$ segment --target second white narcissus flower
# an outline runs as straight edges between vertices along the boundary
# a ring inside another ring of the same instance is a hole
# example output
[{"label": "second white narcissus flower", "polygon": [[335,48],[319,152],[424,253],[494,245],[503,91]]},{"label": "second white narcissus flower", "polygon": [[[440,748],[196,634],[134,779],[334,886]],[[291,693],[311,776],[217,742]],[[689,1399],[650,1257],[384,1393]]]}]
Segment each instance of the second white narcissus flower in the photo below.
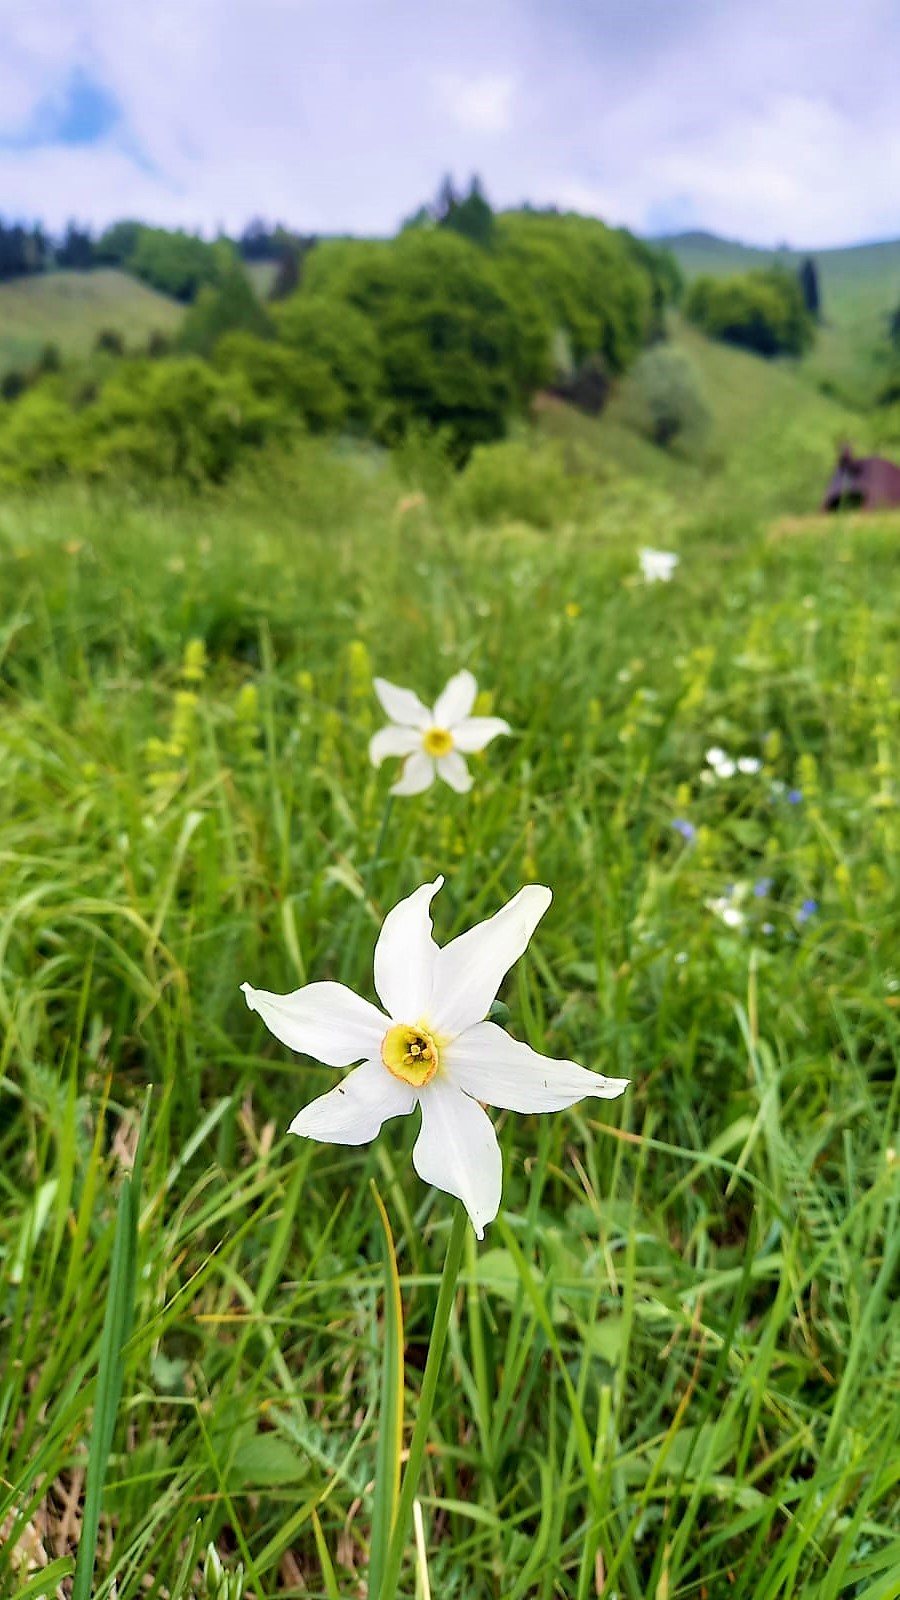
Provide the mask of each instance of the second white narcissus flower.
[{"label": "second white narcissus flower", "polygon": [[679,556],[674,553],[656,550],[649,547],[643,547],[639,550],[638,555],[642,575],[646,582],[662,581],[666,582],[670,581],[679,562]]},{"label": "second white narcissus flower", "polygon": [[463,756],[482,750],[497,735],[510,733],[509,724],[497,717],[475,717],[471,715],[477,693],[477,682],[470,672],[462,671],[450,679],[432,709],[425,706],[413,691],[398,687],[381,678],[374,678],[375,693],[392,724],[374,733],[369,745],[370,760],[377,767],[388,756],[406,756],[402,776],[392,787],[391,794],[409,796],[425,791],[439,776],[460,794],[472,788],[472,779]]},{"label": "second white narcissus flower", "polygon": [[545,1058],[486,1019],[506,972],[523,953],[552,896],[548,888],[527,885],[493,917],[438,948],[432,937],[430,903],[444,881],[440,877],[417,890],[388,913],[375,947],[374,984],[386,1013],[337,982],[315,982],[284,996],[242,985],[247,1003],[281,1042],[330,1066],[344,1068],[360,1063],[342,1082],[304,1108],[291,1122],[289,1132],[335,1144],[358,1145],[374,1139],[385,1120],[421,1109],[421,1125],[413,1151],[413,1165],[422,1179],[463,1202],[479,1239],[499,1210],[502,1182],[501,1154],[493,1126],[479,1102],[518,1112],[544,1112],[565,1109],[585,1097],[614,1098],[623,1092],[629,1080],[608,1078],[568,1061]]}]

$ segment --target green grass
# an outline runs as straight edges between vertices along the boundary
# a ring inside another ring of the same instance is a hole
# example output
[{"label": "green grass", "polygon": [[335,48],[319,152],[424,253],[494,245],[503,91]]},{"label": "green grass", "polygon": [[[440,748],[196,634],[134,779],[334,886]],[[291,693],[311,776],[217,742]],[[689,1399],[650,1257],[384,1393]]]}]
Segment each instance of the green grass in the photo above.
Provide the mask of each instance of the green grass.
[{"label": "green grass", "polygon": [[57,344],[63,357],[80,357],[89,354],[100,331],[112,328],[121,334],[129,348],[142,344],[153,331],[171,334],[183,316],[183,308],[129,275],[112,268],[98,268],[88,272],[62,271],[0,283],[0,372],[30,365],[48,342]]},{"label": "green grass", "polygon": [[[411,1170],[412,1127],[394,1121],[369,1148],[319,1147],[284,1136],[288,1120],[336,1075],[279,1047],[243,1003],[240,981],[277,990],[332,977],[372,995],[371,948],[386,909],[438,870],[448,879],[434,907],[438,942],[489,914],[529,878],[552,886],[554,905],[504,989],[512,1031],[536,1047],[633,1080],[624,1099],[547,1117],[497,1116],[505,1163],[504,1208],[479,1247],[470,1235],[420,1489],[432,1594],[463,1599],[886,1600],[900,1592],[900,1337],[892,1297],[900,1254],[897,663],[898,518],[838,524],[775,540],[768,524],[815,489],[839,410],[784,373],[696,344],[706,381],[729,393],[731,438],[703,470],[640,451],[643,477],[623,476],[615,414],[580,442],[607,437],[607,473],[546,533],[506,520],[469,527],[448,496],[412,497],[388,459],[310,447],[203,501],[66,490],[0,506],[0,1253],[0,1594],[66,1593],[81,1529],[89,1451],[104,1451],[112,1396],[123,1382],[100,1510],[95,1600],[202,1596],[198,1555],[211,1539],[256,1597],[363,1594],[372,1521],[381,1371],[382,1231],[368,1182],[377,1179],[397,1246],[407,1345],[406,1418],[413,1419],[453,1207]],[[369,768],[365,743],[382,719],[370,688],[375,671],[431,697],[466,664],[516,732],[472,761],[477,786],[467,798],[441,788],[384,810],[390,773]],[[764,760],[761,774],[708,783],[703,752],[714,742]],[[677,547],[683,561],[671,586],[637,581],[637,546]],[[731,929],[707,906],[732,884],[748,921]],[[148,1084],[152,1089],[140,1180],[124,1204]],[[136,1226],[136,1260],[123,1269],[120,1212]],[[135,1304],[122,1361],[103,1325],[129,1326],[127,1283]],[[206,645],[200,681],[184,676],[185,646]],[[417,1593],[411,1542],[399,1593]],[[671,825],[679,817],[698,829],[687,845]]]}]

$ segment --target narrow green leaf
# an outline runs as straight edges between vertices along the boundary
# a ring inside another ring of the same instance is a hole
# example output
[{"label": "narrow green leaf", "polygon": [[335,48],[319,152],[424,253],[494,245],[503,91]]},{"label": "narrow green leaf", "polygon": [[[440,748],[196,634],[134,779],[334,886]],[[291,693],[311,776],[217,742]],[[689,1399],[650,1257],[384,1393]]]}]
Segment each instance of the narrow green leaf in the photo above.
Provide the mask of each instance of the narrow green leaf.
[{"label": "narrow green leaf", "polygon": [[312,1521],[317,1551],[322,1569],[326,1592],[328,1600],[341,1600],[335,1572],[321,1526],[317,1511],[312,1511]]},{"label": "narrow green leaf", "polygon": [[385,1274],[383,1362],[369,1569],[369,1590],[373,1596],[379,1593],[388,1548],[396,1519],[399,1497],[403,1426],[404,1373],[404,1344],[402,1302],[393,1238],[388,1216],[376,1186],[372,1180],[371,1188],[383,1230]]}]

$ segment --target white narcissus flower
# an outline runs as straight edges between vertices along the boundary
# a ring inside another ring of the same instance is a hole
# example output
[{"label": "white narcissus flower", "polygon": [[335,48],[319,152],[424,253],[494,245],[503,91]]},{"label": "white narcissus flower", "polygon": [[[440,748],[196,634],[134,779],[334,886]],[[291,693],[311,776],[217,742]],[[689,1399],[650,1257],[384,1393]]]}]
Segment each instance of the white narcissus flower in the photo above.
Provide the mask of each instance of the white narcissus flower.
[{"label": "white narcissus flower", "polygon": [[674,553],[656,550],[649,547],[643,547],[639,549],[638,556],[642,575],[646,582],[662,581],[666,582],[670,581],[679,562],[679,556]]},{"label": "white narcissus flower", "polygon": [[615,1098],[626,1088],[628,1080],[607,1078],[571,1062],[545,1058],[485,1019],[507,970],[523,953],[552,896],[548,888],[527,885],[494,916],[439,948],[432,938],[430,903],[444,881],[441,876],[417,890],[388,913],[375,947],[374,984],[386,1013],[337,982],[315,982],[284,996],[241,985],[247,1001],[281,1042],[330,1066],[344,1068],[360,1063],[335,1087],[305,1107],[291,1122],[289,1132],[335,1144],[358,1145],[375,1138],[385,1120],[421,1109],[421,1126],[413,1151],[413,1163],[420,1178],[463,1202],[479,1239],[499,1209],[502,1180],[501,1154],[492,1123],[479,1102],[523,1113],[561,1110],[586,1097]]},{"label": "white narcissus flower", "polygon": [[423,792],[439,776],[457,792],[465,793],[472,787],[472,779],[463,756],[482,750],[497,735],[510,733],[510,725],[500,718],[471,716],[477,693],[477,682],[470,672],[462,671],[450,679],[432,709],[427,708],[411,690],[400,688],[380,678],[374,678],[375,693],[392,723],[374,734],[369,743],[369,758],[377,768],[387,756],[406,756],[402,776],[391,788],[391,794],[408,796]]}]

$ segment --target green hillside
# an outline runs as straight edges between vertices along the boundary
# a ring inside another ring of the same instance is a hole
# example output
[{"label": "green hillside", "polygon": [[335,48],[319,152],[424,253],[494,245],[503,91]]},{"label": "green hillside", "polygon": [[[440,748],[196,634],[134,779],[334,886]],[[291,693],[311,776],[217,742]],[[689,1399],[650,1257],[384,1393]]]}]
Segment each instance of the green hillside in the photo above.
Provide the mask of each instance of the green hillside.
[{"label": "green hillside", "polygon": [[900,302],[900,240],[810,252],[786,249],[767,251],[702,232],[692,232],[659,240],[672,250],[689,282],[700,275],[729,275],[779,263],[794,270],[810,254],[816,263],[821,288],[823,321],[815,347],[805,362],[805,374],[817,383],[827,384],[854,403],[865,405],[871,401],[884,368],[887,318]]},{"label": "green hillside", "polygon": [[734,521],[736,533],[749,520],[813,513],[820,503],[840,442],[849,438],[859,450],[875,445],[871,420],[847,404],[823,393],[810,381],[806,363],[768,361],[707,338],[677,318],[672,323],[671,345],[689,358],[712,419],[710,436],[700,459],[690,459],[654,446],[636,432],[632,424],[634,378],[626,377],[599,418],[586,418],[564,405],[551,405],[540,411],[540,431],[574,451],[580,466],[593,466],[598,473],[640,479],[671,497],[673,515],[695,518],[706,515],[723,527]]},{"label": "green hillside", "polygon": [[184,308],[125,273],[111,268],[99,268],[83,272],[69,270],[20,278],[0,283],[0,373],[32,362],[47,343],[56,343],[64,356],[86,356],[101,329],[116,329],[129,347],[142,343],[154,330],[169,334],[179,324]]}]

